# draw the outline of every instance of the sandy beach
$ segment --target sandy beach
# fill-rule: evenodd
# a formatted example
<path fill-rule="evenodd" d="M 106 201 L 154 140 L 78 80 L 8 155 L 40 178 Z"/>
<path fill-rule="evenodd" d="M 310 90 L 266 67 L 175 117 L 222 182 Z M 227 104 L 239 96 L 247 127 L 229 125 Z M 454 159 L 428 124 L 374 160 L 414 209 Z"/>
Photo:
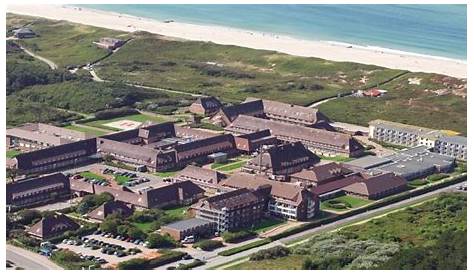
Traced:
<path fill-rule="evenodd" d="M 345 61 L 376 65 L 396 69 L 401 69 L 416 72 L 424 72 L 437 73 L 460 78 L 467 78 L 467 63 L 464 61 L 405 52 L 375 47 L 365 47 L 334 42 L 304 40 L 280 35 L 215 26 L 207 26 L 176 22 L 167 23 L 154 20 L 115 13 L 60 5 L 9 5 L 6 10 L 13 13 L 41 17 L 58 20 L 66 20 L 71 22 L 130 32 L 135 31 L 146 31 L 162 35 L 190 40 L 207 41 L 227 45 L 234 45 L 258 49 L 272 50 L 293 55 L 309 57 L 316 57 L 336 61 Z"/>

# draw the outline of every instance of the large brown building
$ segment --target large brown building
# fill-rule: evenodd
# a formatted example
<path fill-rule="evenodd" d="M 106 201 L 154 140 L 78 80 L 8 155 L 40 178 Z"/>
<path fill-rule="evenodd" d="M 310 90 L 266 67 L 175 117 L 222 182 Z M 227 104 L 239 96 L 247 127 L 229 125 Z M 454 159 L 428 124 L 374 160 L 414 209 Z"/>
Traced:
<path fill-rule="evenodd" d="M 110 201 L 106 202 L 100 206 L 88 213 L 87 216 L 88 217 L 95 220 L 100 221 L 104 221 L 106 217 L 113 214 L 117 214 L 123 218 L 127 218 L 133 214 L 133 209 L 125 203 L 121 201 L 117 200 L 113 200 L 115 201 Z"/>
<path fill-rule="evenodd" d="M 137 166 L 144 166 L 153 171 L 162 171 L 184 166 L 192 162 L 208 161 L 207 156 L 213 153 L 219 152 L 236 153 L 234 138 L 231 134 L 206 134 L 199 131 L 176 127 L 171 123 L 164 123 L 142 128 L 112 134 L 98 138 L 98 152 L 102 155 L 111 155 L 117 160 Z"/>
<path fill-rule="evenodd" d="M 220 101 L 211 95 L 210 97 L 201 97 L 196 100 L 189 108 L 189 112 L 197 114 L 204 116 L 211 116 L 218 112 L 222 105 Z"/>
<path fill-rule="evenodd" d="M 234 136 L 236 147 L 238 150 L 244 153 L 249 154 L 262 149 L 266 146 L 274 145 L 278 144 L 277 137 L 271 136 L 270 130 L 266 129 L 251 133 Z"/>
<path fill-rule="evenodd" d="M 233 175 L 223 182 L 221 186 L 234 189 L 258 189 L 267 186 L 271 187 L 270 196 L 266 209 L 273 215 L 283 218 L 293 220 L 306 220 L 314 217 L 319 212 L 319 201 L 318 196 L 312 193 L 306 189 L 290 183 L 285 183 L 267 179 L 261 176 L 251 175 L 243 173 L 238 173 Z"/>
<path fill-rule="evenodd" d="M 221 108 L 211 119 L 212 123 L 222 126 L 227 126 L 231 124 L 239 115 L 245 115 L 259 117 L 264 117 L 263 103 L 260 99 L 255 101 L 243 102 L 243 103 L 236 105 Z"/>
<path fill-rule="evenodd" d="M 46 173 L 68 167 L 72 167 L 89 162 L 93 156 L 97 153 L 97 147 L 96 138 L 84 140 L 52 147 L 20 154 L 14 158 L 15 166 L 19 171 L 19 172 L 24 174 L 31 173 Z"/>
<path fill-rule="evenodd" d="M 239 115 L 230 125 L 225 128 L 226 131 L 235 134 L 247 134 L 265 129 L 269 129 L 272 135 L 283 141 L 290 142 L 301 142 L 309 149 L 318 154 L 330 156 L 335 156 L 340 155 L 348 157 L 356 157 L 363 154 L 364 149 L 362 145 L 350 135 L 346 134 L 313 128 L 265 119 L 244 115 Z"/>
<path fill-rule="evenodd" d="M 361 181 L 347 186 L 342 189 L 346 194 L 360 197 L 373 200 L 380 199 L 385 197 L 391 195 L 407 190 L 407 181 L 403 177 L 394 175 L 393 173 L 387 173 L 378 175 L 366 177 Z"/>
<path fill-rule="evenodd" d="M 6 130 L 7 146 L 10 148 L 19 148 L 23 150 L 29 151 L 66 144 L 94 137 L 86 133 L 41 123 L 29 123 L 19 127 L 11 128 Z"/>
<path fill-rule="evenodd" d="M 317 163 L 320 159 L 310 151 L 304 147 L 300 141 L 295 143 L 288 143 L 276 146 L 273 146 L 263 151 L 257 156 L 246 163 L 242 170 L 249 173 L 264 174 L 272 178 L 279 180 L 287 180 L 289 175 L 300 171 Z"/>
<path fill-rule="evenodd" d="M 71 190 L 78 196 L 93 194 L 110 193 L 116 201 L 119 201 L 142 208 L 160 208 L 168 206 L 181 205 L 189 205 L 204 197 L 204 190 L 192 182 L 190 181 L 182 181 L 153 188 L 148 188 L 135 192 L 127 188 L 119 189 L 107 186 L 96 185 L 87 183 L 82 180 L 73 180 L 71 182 Z"/>
<path fill-rule="evenodd" d="M 268 192 L 264 193 L 265 190 L 260 189 L 252 191 L 248 189 L 243 188 L 207 198 L 200 201 L 191 207 L 195 214 L 196 218 L 207 220 L 216 223 L 216 231 L 220 232 L 236 230 L 241 228 L 250 227 L 256 224 L 262 220 L 268 199 Z"/>
<path fill-rule="evenodd" d="M 26 230 L 27 233 L 32 236 L 39 239 L 46 240 L 63 234 L 68 231 L 74 231 L 80 228 L 78 224 L 68 217 L 62 214 L 55 214 L 57 215 L 49 216 L 45 217 L 35 224 Z"/>
<path fill-rule="evenodd" d="M 343 178 L 350 174 L 355 172 L 340 163 L 331 162 L 326 164 L 312 166 L 299 172 L 295 173 L 290 176 L 291 181 L 300 183 L 306 186 L 316 186 L 321 185 L 328 182 Z"/>
<path fill-rule="evenodd" d="M 54 174 L 23 180 L 12 183 L 6 184 L 6 201 L 7 205 L 19 208 L 42 204 L 59 200 L 59 199 L 69 197 L 71 194 L 69 179 L 61 173 Z"/>
<path fill-rule="evenodd" d="M 262 99 L 264 111 L 266 118 L 277 121 L 298 125 L 335 131 L 329 123 L 331 121 L 322 113 L 317 109 L 307 107 L 284 103 L 276 101 Z M 253 98 L 247 98 L 246 102 L 256 101 L 261 99 Z"/>
<path fill-rule="evenodd" d="M 214 170 L 208 169 L 193 165 L 189 165 L 182 170 L 175 176 L 176 180 L 188 180 L 193 182 L 201 187 L 209 189 L 218 189 L 219 187 L 218 183 L 228 177 L 224 174 Z"/>

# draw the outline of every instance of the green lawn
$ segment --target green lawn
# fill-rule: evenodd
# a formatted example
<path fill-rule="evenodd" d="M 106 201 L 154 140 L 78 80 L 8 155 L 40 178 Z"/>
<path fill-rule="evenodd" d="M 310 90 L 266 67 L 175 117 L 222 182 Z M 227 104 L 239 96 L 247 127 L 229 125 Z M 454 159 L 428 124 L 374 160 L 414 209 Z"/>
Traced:
<path fill-rule="evenodd" d="M 115 175 L 114 178 L 117 183 L 117 184 L 121 185 L 126 183 L 131 180 L 130 179 L 130 178 L 126 176 L 120 175 Z"/>
<path fill-rule="evenodd" d="M 81 172 L 80 175 L 85 178 L 92 180 L 92 179 L 103 180 L 107 180 L 104 177 L 89 171 L 84 171 L 86 172 Z"/>
<path fill-rule="evenodd" d="M 246 164 L 247 160 L 242 160 L 240 161 L 236 161 L 228 164 L 224 164 L 218 167 L 212 169 L 218 170 L 216 171 L 229 172 L 240 168 Z"/>
<path fill-rule="evenodd" d="M 90 134 L 97 136 L 100 136 L 108 133 L 108 132 L 98 129 L 97 129 L 82 127 L 74 125 L 69 125 L 65 127 L 65 128 L 73 130 Z"/>
<path fill-rule="evenodd" d="M 327 160 L 337 162 L 347 162 L 355 159 L 353 158 L 342 156 L 322 156 L 318 155 L 318 158 L 319 156 L 321 160 Z"/>
<path fill-rule="evenodd" d="M 133 115 L 123 116 L 105 120 L 97 120 L 86 123 L 84 124 L 86 125 L 94 127 L 99 128 L 110 130 L 119 131 L 119 129 L 117 128 L 109 127 L 104 124 L 106 124 L 112 122 L 123 120 L 130 120 L 139 122 L 144 123 L 142 122 L 150 121 L 159 123 L 169 121 L 171 120 L 166 119 L 162 116 L 156 116 L 141 114 L 135 114 Z"/>
<path fill-rule="evenodd" d="M 164 209 L 165 213 L 170 216 L 184 219 L 187 217 L 187 211 L 189 208 L 189 206 L 180 206 L 178 207 L 173 207 L 168 209 Z"/>
<path fill-rule="evenodd" d="M 156 172 L 152 174 L 154 174 L 162 178 L 171 177 L 175 176 L 179 171 L 165 171 L 161 172 Z"/>
<path fill-rule="evenodd" d="M 132 223 L 132 224 L 141 230 L 145 232 L 151 232 L 151 227 L 153 223 L 154 222 L 141 223 L 136 222 Z"/>
<path fill-rule="evenodd" d="M 257 233 L 262 233 L 272 229 L 286 223 L 287 221 L 285 220 L 273 218 L 265 218 L 257 225 L 251 229 L 253 231 Z"/>
<path fill-rule="evenodd" d="M 372 202 L 372 201 L 347 195 L 346 195 L 339 197 L 325 201 L 321 203 L 321 209 L 325 210 L 340 211 L 344 211 L 364 206 Z M 330 201 L 331 201 L 337 202 L 337 206 L 338 205 L 344 206 L 344 208 L 336 208 L 331 206 Z"/>
<path fill-rule="evenodd" d="M 17 150 L 10 150 L 6 151 L 6 157 L 9 158 L 13 158 L 22 153 L 21 151 Z"/>

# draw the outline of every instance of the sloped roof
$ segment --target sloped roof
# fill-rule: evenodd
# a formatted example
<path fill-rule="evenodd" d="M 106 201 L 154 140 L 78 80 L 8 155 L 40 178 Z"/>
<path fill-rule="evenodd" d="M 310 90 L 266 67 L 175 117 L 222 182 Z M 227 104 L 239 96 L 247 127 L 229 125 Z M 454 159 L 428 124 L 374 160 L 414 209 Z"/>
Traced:
<path fill-rule="evenodd" d="M 220 108 L 222 105 L 220 101 L 216 98 L 212 96 L 208 96 L 210 97 L 200 97 L 193 103 L 196 104 L 203 105 L 201 106 L 205 109 L 209 109 Z"/>
<path fill-rule="evenodd" d="M 244 102 L 240 104 L 230 106 L 222 108 L 222 111 L 228 118 L 231 121 L 235 120 L 239 115 L 257 113 L 262 114 L 264 113 L 263 108 L 263 104 L 262 100 L 255 100 L 257 101 Z"/>
<path fill-rule="evenodd" d="M 343 178 L 325 183 L 323 184 L 312 187 L 310 190 L 313 194 L 320 195 L 340 189 L 352 184 L 364 181 L 364 178 L 359 174 L 354 174 Z"/>
<path fill-rule="evenodd" d="M 124 218 L 131 216 L 133 214 L 133 210 L 123 202 L 121 201 L 108 201 L 103 204 L 97 208 L 87 214 L 88 217 L 99 220 L 103 220 L 108 216 L 112 214 L 117 213 L 123 217 Z"/>
<path fill-rule="evenodd" d="M 146 139 L 151 137 L 154 135 L 161 133 L 166 133 L 170 132 L 174 137 L 175 133 L 175 130 L 174 123 L 170 122 L 165 122 L 157 124 L 156 124 L 145 127 L 139 128 L 138 136 Z"/>
<path fill-rule="evenodd" d="M 270 186 L 271 188 L 270 195 L 275 198 L 280 198 L 286 200 L 294 205 L 298 205 L 304 200 L 304 196 L 308 191 L 294 184 L 274 181 L 275 180 L 270 180 L 262 176 L 246 174 L 244 173 L 237 173 L 222 182 L 221 185 L 225 187 L 229 187 L 235 189 L 243 189 L 243 188 L 256 190 L 263 186 Z"/>
<path fill-rule="evenodd" d="M 314 166 L 308 169 L 305 169 L 299 172 L 292 175 L 292 177 L 299 178 L 306 180 L 312 181 L 317 183 L 322 181 L 326 181 L 330 180 L 334 178 L 339 178 L 340 176 L 347 175 L 354 172 L 353 171 L 345 167 L 339 163 L 332 162 L 326 164 Z"/>
<path fill-rule="evenodd" d="M 213 196 L 200 201 L 192 207 L 196 208 L 207 207 L 214 209 L 221 210 L 225 208 L 231 210 L 246 206 L 252 204 L 257 203 L 261 201 L 261 197 L 250 190 L 245 188 L 239 189 L 224 193 Z"/>
<path fill-rule="evenodd" d="M 71 231 L 75 230 L 79 228 L 78 224 L 68 217 L 62 214 L 57 214 L 57 215 L 45 217 L 31 227 L 27 229 L 27 232 L 38 237 L 45 239 L 61 234 L 67 231 Z"/>
<path fill-rule="evenodd" d="M 403 177 L 394 175 L 393 173 L 385 173 L 377 176 L 369 177 L 362 181 L 347 186 L 342 189 L 346 191 L 368 196 L 376 195 L 387 191 L 391 189 L 402 187 L 407 185 L 407 181 Z"/>
<path fill-rule="evenodd" d="M 32 193 L 39 192 L 37 191 L 47 190 L 51 188 L 61 187 L 67 190 L 71 189 L 70 188 L 69 179 L 61 173 L 57 173 L 49 175 L 23 180 L 12 183 L 6 184 L 7 202 L 11 199 L 13 199 L 18 196 L 26 196 Z"/>
<path fill-rule="evenodd" d="M 249 164 L 259 166 L 263 166 L 269 168 L 273 170 L 278 170 L 297 163 L 301 163 L 302 161 L 312 163 L 319 161 L 319 157 L 304 147 L 304 145 L 300 142 L 293 143 L 289 143 L 276 146 L 269 148 L 268 150 L 261 153 L 256 157 L 250 160 L 247 165 Z"/>
<path fill-rule="evenodd" d="M 273 135 L 279 138 L 291 138 L 318 144 L 327 144 L 338 147 L 342 150 L 350 152 L 351 151 L 362 149 L 362 145 L 356 141 L 353 137 L 347 134 L 308 127 L 270 120 L 244 115 L 239 115 L 230 125 L 226 127 L 227 131 L 243 133 L 249 133 L 258 131 L 264 129 L 269 129 Z"/>
<path fill-rule="evenodd" d="M 219 183 L 222 179 L 226 178 L 226 175 L 217 171 L 209 169 L 198 167 L 200 166 L 189 165 L 188 166 L 179 172 L 176 177 L 182 177 L 189 178 L 189 177 L 197 179 L 208 182 L 211 182 L 215 184 Z"/>

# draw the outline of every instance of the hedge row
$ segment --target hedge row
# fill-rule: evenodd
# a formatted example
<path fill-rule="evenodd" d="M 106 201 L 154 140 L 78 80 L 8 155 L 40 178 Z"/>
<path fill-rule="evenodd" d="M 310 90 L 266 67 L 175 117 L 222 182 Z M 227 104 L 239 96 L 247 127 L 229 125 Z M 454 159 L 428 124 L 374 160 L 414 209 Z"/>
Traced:
<path fill-rule="evenodd" d="M 138 258 L 131 259 L 126 261 L 123 261 L 118 264 L 118 269 L 123 270 L 149 270 L 163 265 L 181 260 L 185 253 L 177 251 L 169 251 L 162 254 L 160 257 L 152 259 Z"/>
<path fill-rule="evenodd" d="M 273 241 L 269 238 L 265 238 L 265 239 L 260 240 L 241 246 L 229 249 L 218 253 L 218 255 L 223 256 L 229 256 L 235 254 L 257 247 L 268 244 L 269 243 Z"/>
<path fill-rule="evenodd" d="M 256 233 L 252 231 L 242 230 L 244 231 L 230 232 L 224 232 L 222 235 L 224 242 L 229 243 L 237 243 L 250 238 L 256 236 Z"/>
<path fill-rule="evenodd" d="M 180 264 L 177 268 L 176 266 L 176 270 L 188 270 L 194 268 L 198 266 L 204 265 L 205 263 L 204 261 L 198 260 L 197 259 L 192 262 L 187 264 Z"/>

